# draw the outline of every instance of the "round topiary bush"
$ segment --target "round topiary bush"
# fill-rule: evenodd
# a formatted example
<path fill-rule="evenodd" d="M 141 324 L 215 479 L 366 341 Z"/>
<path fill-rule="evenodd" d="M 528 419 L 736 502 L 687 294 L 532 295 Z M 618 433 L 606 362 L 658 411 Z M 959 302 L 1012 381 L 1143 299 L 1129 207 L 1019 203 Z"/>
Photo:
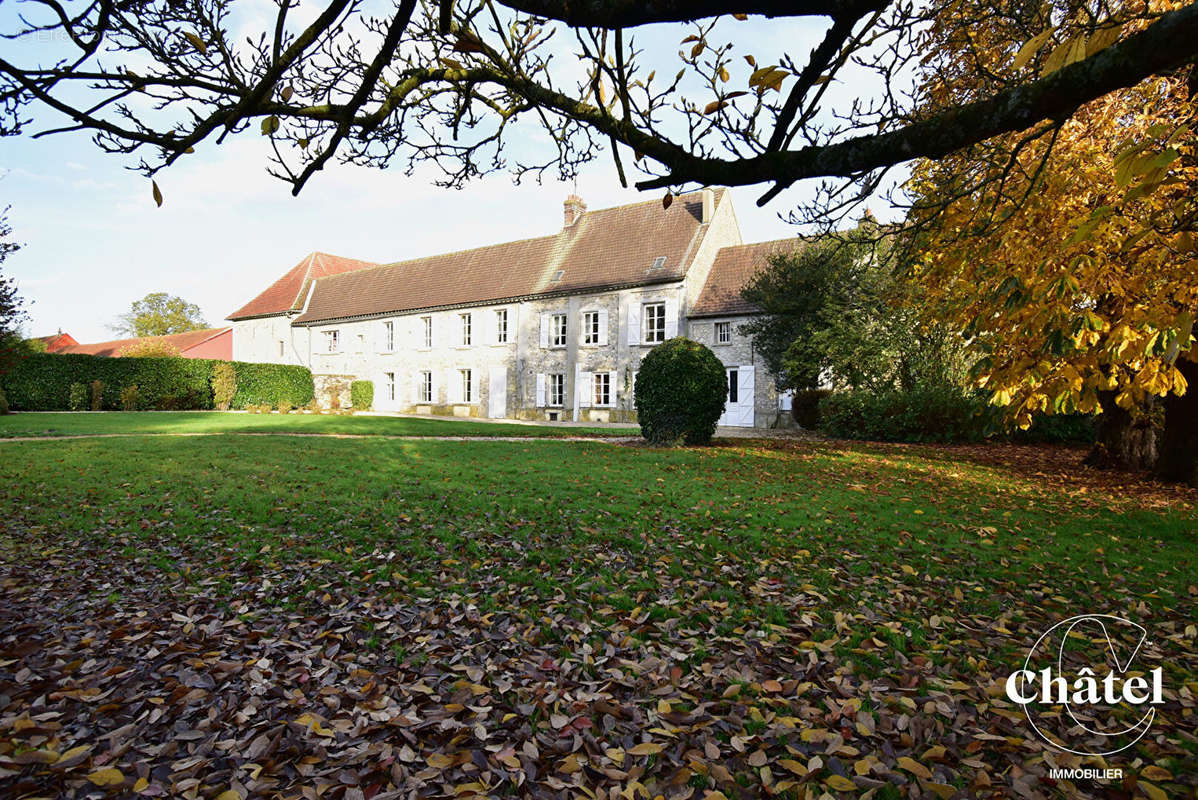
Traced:
<path fill-rule="evenodd" d="M 651 443 L 665 445 L 681 442 L 692 445 L 709 444 L 724 409 L 728 391 L 725 367 L 710 349 L 699 343 L 679 337 L 667 341 L 652 349 L 645 357 L 636 378 L 634 390 L 635 403 L 642 434 Z"/>

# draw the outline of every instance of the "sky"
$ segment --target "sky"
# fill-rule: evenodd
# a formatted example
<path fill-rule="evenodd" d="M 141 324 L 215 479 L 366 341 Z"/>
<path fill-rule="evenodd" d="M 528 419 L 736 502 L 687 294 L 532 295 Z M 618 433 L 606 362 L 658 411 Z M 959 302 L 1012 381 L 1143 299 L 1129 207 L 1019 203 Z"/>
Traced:
<path fill-rule="evenodd" d="M 253 129 L 218 146 L 205 145 L 156 176 L 165 202 L 156 208 L 148 179 L 130 169 L 135 159 L 103 153 L 84 133 L 0 138 L 0 209 L 7 205 L 13 239 L 24 246 L 2 266 L 27 301 L 30 318 L 25 335 L 48 335 L 60 329 L 83 343 L 117 338 L 108 326 L 136 300 L 151 292 L 163 291 L 196 303 L 214 326 L 314 250 L 381 263 L 551 233 L 562 225 L 562 202 L 576 186 L 552 180 L 515 185 L 510 174 L 499 172 L 473 181 L 463 190 L 437 188 L 428 170 L 405 176 L 402 168 L 378 169 L 329 164 L 294 198 L 289 185 L 267 174 L 267 141 Z M 732 197 L 745 242 L 779 238 L 799 232 L 782 219 L 810 190 L 800 185 L 762 209 L 754 203 L 765 187 L 733 188 Z M 577 191 L 592 210 L 661 196 L 621 188 L 609 155 L 594 161 L 577 180 Z M 762 23 L 756 30 L 761 48 L 788 46 L 779 25 Z M 648 35 L 676 38 L 679 28 Z M 819 32 L 802 29 L 804 41 Z M 874 209 L 885 219 L 881 202 Z"/>

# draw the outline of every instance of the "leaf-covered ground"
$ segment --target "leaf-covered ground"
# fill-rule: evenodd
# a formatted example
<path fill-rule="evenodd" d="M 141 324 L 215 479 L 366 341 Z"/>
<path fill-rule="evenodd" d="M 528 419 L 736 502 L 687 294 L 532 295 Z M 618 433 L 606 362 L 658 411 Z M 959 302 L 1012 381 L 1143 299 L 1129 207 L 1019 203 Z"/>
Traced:
<path fill-rule="evenodd" d="M 1061 469 L 1077 452 L 1031 448 L 931 448 L 786 442 L 671 451 L 606 443 L 355 440 L 233 436 L 0 442 L 0 796 L 329 797 L 820 797 L 1193 796 L 1198 782 L 1195 705 L 1198 634 L 1194 629 L 1196 494 L 1084 473 L 1071 482 Z M 1142 660 L 1165 668 L 1165 700 L 1150 734 L 1134 748 L 1100 763 L 1125 770 L 1123 782 L 1052 781 L 1047 769 L 1084 763 L 1039 742 L 1001 684 L 1048 625 L 1077 613 L 1113 613 L 1139 621 L 1152 632 Z"/>

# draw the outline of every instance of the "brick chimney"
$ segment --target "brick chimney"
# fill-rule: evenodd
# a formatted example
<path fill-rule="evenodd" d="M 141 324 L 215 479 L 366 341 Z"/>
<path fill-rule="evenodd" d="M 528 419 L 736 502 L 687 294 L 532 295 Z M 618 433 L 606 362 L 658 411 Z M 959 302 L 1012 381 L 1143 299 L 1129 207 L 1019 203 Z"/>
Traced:
<path fill-rule="evenodd" d="M 564 227 L 568 228 L 574 225 L 577 221 L 586 212 L 586 204 L 579 195 L 571 193 L 566 199 L 564 205 Z"/>

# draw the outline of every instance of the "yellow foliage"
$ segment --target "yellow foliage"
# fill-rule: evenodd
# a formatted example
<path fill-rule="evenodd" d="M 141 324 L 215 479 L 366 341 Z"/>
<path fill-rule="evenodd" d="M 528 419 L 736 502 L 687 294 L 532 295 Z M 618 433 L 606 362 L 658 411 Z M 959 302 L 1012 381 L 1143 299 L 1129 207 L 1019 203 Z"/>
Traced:
<path fill-rule="evenodd" d="M 916 202 L 911 221 L 922 224 L 915 275 L 928 287 L 928 314 L 961 326 L 982 358 L 975 377 L 992 394 L 992 403 L 1008 407 L 1017 424 L 1027 425 L 1035 413 L 1091 412 L 1102 408 L 1098 392 L 1113 392 L 1122 408 L 1139 408 L 1148 396 L 1185 393 L 1185 383 L 1174 363 L 1194 346 L 1193 321 L 1198 309 L 1198 236 L 1198 153 L 1190 95 L 1185 79 L 1161 76 L 1085 105 L 1051 137 L 1014 134 L 985 149 L 916 164 L 911 185 Z M 998 47 L 990 55 L 994 70 L 1022 68 L 1039 52 L 1040 62 L 1074 59 L 1080 34 L 1046 32 L 1026 41 L 1014 56 Z M 925 88 L 930 104 L 979 90 L 982 80 L 961 70 L 954 76 L 936 76 Z M 1114 37 L 1105 32 L 1099 43 L 1105 48 Z M 972 41 L 984 53 L 984 35 Z"/>

